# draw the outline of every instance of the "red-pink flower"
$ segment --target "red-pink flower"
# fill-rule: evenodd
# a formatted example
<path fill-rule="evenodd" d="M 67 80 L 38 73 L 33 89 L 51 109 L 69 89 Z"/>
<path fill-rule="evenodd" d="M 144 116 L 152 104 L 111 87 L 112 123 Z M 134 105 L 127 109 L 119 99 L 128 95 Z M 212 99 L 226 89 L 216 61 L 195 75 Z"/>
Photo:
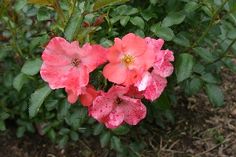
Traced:
<path fill-rule="evenodd" d="M 70 103 L 74 103 L 77 101 L 78 97 L 82 92 L 85 88 L 89 81 L 89 73 L 91 72 L 98 66 L 106 61 L 105 57 L 104 57 L 106 50 L 102 47 L 98 45 L 92 45 L 86 44 L 80 49 L 78 42 L 75 41 L 71 43 L 68 42 L 64 39 L 60 37 L 53 37 L 48 44 L 45 49 L 42 55 L 43 63 L 40 72 L 41 76 L 45 81 L 49 83 L 50 88 L 55 89 L 61 88 L 65 88 L 68 95 L 68 100 Z"/>
<path fill-rule="evenodd" d="M 149 37 L 148 37 L 144 39 L 146 41 L 148 45 L 148 49 L 149 49 L 155 52 L 155 61 L 153 66 L 154 70 L 154 72 L 162 77 L 167 77 L 171 75 L 174 69 L 172 64 L 170 62 L 174 61 L 174 59 L 173 52 L 169 50 L 161 50 L 162 47 L 164 43 L 164 40 L 160 39 L 156 40 Z"/>
<path fill-rule="evenodd" d="M 134 84 L 143 74 L 143 72 L 147 71 L 151 66 L 152 68 L 155 58 L 155 52 L 149 49 L 148 50 L 148 45 L 146 41 L 142 38 L 131 33 L 130 33 L 126 35 L 121 39 L 117 38 L 115 38 L 115 42 L 113 46 L 109 48 L 109 50 L 107 56 L 109 63 L 104 67 L 103 74 L 109 81 L 119 84 L 123 84 L 128 86 Z"/>
<path fill-rule="evenodd" d="M 167 82 L 166 77 L 170 76 L 172 74 L 173 70 L 173 65 L 169 62 L 174 61 L 174 59 L 173 52 L 169 50 L 161 50 L 162 47 L 164 43 L 164 40 L 160 39 L 156 40 L 149 37 L 145 38 L 145 39 L 148 45 L 148 49 L 155 52 L 156 56 L 155 57 L 155 61 L 153 67 L 153 69 L 150 69 L 151 73 L 147 71 L 143 75 L 135 84 L 135 85 L 138 89 L 138 91 L 142 91 L 145 98 L 150 100 L 152 101 L 158 98 L 164 90 L 167 84 Z"/>
<path fill-rule="evenodd" d="M 143 76 L 142 80 L 138 81 L 136 85 L 139 91 L 142 91 L 145 98 L 152 101 L 158 98 L 164 90 L 167 84 L 167 82 L 166 78 L 164 78 L 158 75 L 153 72 L 152 73 L 146 72 Z"/>
<path fill-rule="evenodd" d="M 100 93 L 102 94 L 94 99 L 92 107 L 91 105 L 89 109 L 89 114 L 100 122 L 105 124 L 107 128 L 116 128 L 122 124 L 124 122 L 125 122 L 131 125 L 135 125 L 143 119 L 146 115 L 146 108 L 142 103 L 140 99 L 135 99 L 125 95 L 128 92 L 129 88 L 121 86 L 114 86 L 110 88 L 110 90 L 106 93 Z"/>
<path fill-rule="evenodd" d="M 87 107 L 91 105 L 92 105 L 93 101 L 101 92 L 102 91 L 97 91 L 92 85 L 88 85 L 86 88 L 86 89 L 83 94 L 80 95 L 79 98 L 80 103 L 84 106 L 88 106 Z"/>

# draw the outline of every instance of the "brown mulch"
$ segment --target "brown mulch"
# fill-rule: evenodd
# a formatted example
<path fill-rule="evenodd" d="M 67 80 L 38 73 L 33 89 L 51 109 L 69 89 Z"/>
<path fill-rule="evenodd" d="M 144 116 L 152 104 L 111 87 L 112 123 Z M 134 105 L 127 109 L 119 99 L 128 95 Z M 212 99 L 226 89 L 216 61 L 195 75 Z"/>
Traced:
<path fill-rule="evenodd" d="M 203 93 L 201 93 L 196 96 L 185 98 L 180 97 L 177 104 L 174 108 L 176 115 L 176 125 L 168 127 L 171 128 L 164 134 L 159 132 L 158 129 L 154 130 L 151 134 L 147 136 L 146 141 L 148 145 L 142 153 L 142 157 L 196 157 L 236 157 L 236 80 L 236 75 L 224 69 L 223 78 L 223 83 L 222 88 L 225 94 L 225 106 L 221 108 L 213 108 Z M 76 143 L 70 143 L 63 149 L 58 148 L 56 145 L 51 143 L 47 138 L 34 134 L 29 134 L 20 139 L 16 138 L 14 129 L 10 129 L 7 131 L 0 134 L 0 157 L 99 157 L 112 156 L 107 149 L 101 149 L 98 139 L 92 138 L 88 140 L 84 139 Z"/>

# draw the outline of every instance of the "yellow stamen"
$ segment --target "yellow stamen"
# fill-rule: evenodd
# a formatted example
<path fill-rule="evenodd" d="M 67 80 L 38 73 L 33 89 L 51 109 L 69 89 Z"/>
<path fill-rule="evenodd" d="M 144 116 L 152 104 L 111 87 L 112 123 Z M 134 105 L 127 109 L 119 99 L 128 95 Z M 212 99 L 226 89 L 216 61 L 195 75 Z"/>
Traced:
<path fill-rule="evenodd" d="M 130 55 L 126 54 L 127 55 L 124 55 L 122 59 L 122 63 L 123 63 L 127 66 L 133 63 L 134 63 L 134 57 Z"/>

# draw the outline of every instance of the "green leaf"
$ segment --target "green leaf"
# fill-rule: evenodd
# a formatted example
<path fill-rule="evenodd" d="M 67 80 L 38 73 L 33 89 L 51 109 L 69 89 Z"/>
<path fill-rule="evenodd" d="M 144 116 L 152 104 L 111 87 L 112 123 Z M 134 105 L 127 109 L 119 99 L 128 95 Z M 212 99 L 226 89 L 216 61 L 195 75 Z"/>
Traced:
<path fill-rule="evenodd" d="M 49 6 L 53 4 L 54 2 L 54 0 L 28 0 L 28 3 L 40 5 L 48 5 Z"/>
<path fill-rule="evenodd" d="M 130 19 L 130 21 L 133 25 L 137 26 L 142 29 L 144 29 L 145 24 L 143 19 L 140 17 L 136 16 L 136 17 Z"/>
<path fill-rule="evenodd" d="M 120 23 L 123 27 L 126 26 L 130 19 L 130 16 L 123 16 L 122 18 L 121 16 Z"/>
<path fill-rule="evenodd" d="M 64 32 L 65 36 L 68 41 L 71 41 L 76 37 L 77 33 L 79 30 L 81 26 L 81 24 L 83 20 L 82 12 L 81 14 L 80 12 L 76 10 L 70 18 L 65 28 Z"/>
<path fill-rule="evenodd" d="M 233 61 L 236 59 L 232 58 L 224 58 L 223 61 L 224 63 L 231 71 L 236 73 L 236 63 Z"/>
<path fill-rule="evenodd" d="M 173 40 L 176 44 L 186 47 L 190 47 L 190 42 L 188 38 L 186 37 L 181 33 L 177 34 L 177 35 Z"/>
<path fill-rule="evenodd" d="M 195 2 L 190 2 L 192 1 L 189 2 L 185 5 L 184 10 L 186 13 L 190 13 L 195 11 L 199 6 L 199 4 Z"/>
<path fill-rule="evenodd" d="M 203 81 L 200 79 L 195 77 L 195 78 L 192 79 L 189 84 L 189 94 L 192 95 L 197 94 L 199 92 L 203 85 Z"/>
<path fill-rule="evenodd" d="M 206 49 L 201 47 L 197 47 L 193 49 L 195 53 L 201 57 L 204 61 L 208 63 L 212 62 L 217 58 L 213 56 L 211 52 L 208 52 L 210 51 Z"/>
<path fill-rule="evenodd" d="M 17 0 L 15 4 L 14 3 L 14 8 L 16 12 L 20 11 L 27 3 L 27 0 Z"/>
<path fill-rule="evenodd" d="M 29 111 L 29 115 L 31 118 L 35 116 L 39 110 L 40 107 L 44 101 L 46 97 L 50 94 L 51 90 L 48 86 L 45 86 L 41 88 L 36 90 L 31 96 L 30 100 Z"/>
<path fill-rule="evenodd" d="M 23 126 L 19 127 L 18 126 L 16 133 L 16 135 L 18 138 L 23 137 L 24 134 L 26 130 L 27 129 Z"/>
<path fill-rule="evenodd" d="M 13 83 L 13 87 L 18 91 L 20 91 L 23 85 L 27 82 L 27 78 L 25 74 L 21 73 L 20 73 L 14 78 Z"/>
<path fill-rule="evenodd" d="M 151 31 L 155 33 L 156 36 L 162 38 L 167 41 L 171 41 L 174 37 L 175 36 L 173 32 L 170 28 L 166 27 L 163 27 L 159 25 L 153 25 L 155 26 L 151 27 Z"/>
<path fill-rule="evenodd" d="M 38 57 L 37 59 L 28 61 L 25 62 L 21 70 L 21 72 L 27 75 L 32 75 L 30 76 L 36 75 L 39 71 L 42 64 L 42 62 Z"/>
<path fill-rule="evenodd" d="M 128 133 L 130 129 L 128 126 L 124 125 L 121 126 L 117 128 L 112 130 L 112 132 L 118 135 L 124 135 Z"/>
<path fill-rule="evenodd" d="M 220 83 L 220 80 L 211 73 L 207 73 L 201 76 L 202 80 L 203 80 L 208 83 L 214 83 L 215 84 Z"/>
<path fill-rule="evenodd" d="M 51 15 L 48 9 L 44 7 L 40 7 L 37 14 L 37 20 L 40 21 L 45 21 L 50 19 L 51 17 Z"/>
<path fill-rule="evenodd" d="M 93 10 L 97 10 L 105 7 L 109 5 L 119 4 L 124 3 L 130 1 L 128 0 L 96 0 L 94 5 Z"/>
<path fill-rule="evenodd" d="M 65 146 L 69 139 L 69 136 L 68 135 L 64 135 L 59 141 L 58 144 L 60 148 L 63 148 Z"/>
<path fill-rule="evenodd" d="M 117 151 L 118 152 L 122 152 L 123 151 L 122 146 L 122 144 L 119 138 L 115 136 L 114 135 L 111 139 L 111 148 Z"/>
<path fill-rule="evenodd" d="M 0 131 L 5 131 L 6 129 L 5 123 L 4 120 L 0 120 Z"/>
<path fill-rule="evenodd" d="M 79 138 L 79 136 L 77 132 L 73 131 L 70 132 L 70 137 L 73 141 L 77 141 Z"/>
<path fill-rule="evenodd" d="M 96 127 L 93 129 L 93 135 L 99 135 L 102 131 L 104 129 L 104 125 L 102 124 L 98 124 L 94 126 Z"/>
<path fill-rule="evenodd" d="M 55 133 L 54 129 L 50 129 L 47 134 L 49 138 L 52 142 L 55 142 L 56 140 L 56 131 Z"/>
<path fill-rule="evenodd" d="M 220 88 L 219 87 L 219 86 L 212 84 L 207 84 L 206 87 L 206 92 L 211 103 L 216 107 L 218 107 L 223 106 L 224 102 L 224 96 Z"/>
<path fill-rule="evenodd" d="M 101 133 L 100 139 L 101 147 L 103 148 L 108 145 L 108 144 L 110 141 L 111 137 L 111 133 L 107 131 L 108 132 L 106 132 L 102 134 Z"/>
<path fill-rule="evenodd" d="M 162 22 L 162 26 L 165 27 L 169 27 L 173 25 L 177 25 L 183 22 L 185 18 L 185 15 L 181 12 L 172 12 L 170 13 L 166 16 Z"/>
<path fill-rule="evenodd" d="M 180 82 L 190 77 L 192 73 L 192 69 L 194 64 L 194 59 L 192 55 L 185 53 L 180 54 L 177 58 L 176 63 L 176 70 L 177 82 Z"/>

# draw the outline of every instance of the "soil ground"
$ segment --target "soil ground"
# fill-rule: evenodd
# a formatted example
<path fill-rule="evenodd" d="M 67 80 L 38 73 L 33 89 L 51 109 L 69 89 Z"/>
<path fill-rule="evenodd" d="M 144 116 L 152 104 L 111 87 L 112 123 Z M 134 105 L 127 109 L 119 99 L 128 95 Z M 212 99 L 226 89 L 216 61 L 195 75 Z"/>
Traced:
<path fill-rule="evenodd" d="M 160 134 L 157 128 L 153 128 L 153 131 L 148 136 L 146 142 L 147 146 L 140 156 L 145 157 L 196 157 L 236 157 L 236 80 L 236 75 L 224 69 L 223 78 L 223 83 L 222 88 L 225 94 L 225 106 L 221 108 L 213 108 L 203 93 L 198 94 L 197 96 L 185 98 L 180 97 L 178 101 L 178 105 L 174 107 L 175 114 L 177 112 L 176 120 L 176 124 L 169 129 L 165 134 Z M 98 140 L 94 138 L 81 140 L 77 143 L 69 143 L 66 148 L 60 149 L 46 138 L 35 134 L 27 135 L 20 139 L 16 138 L 14 129 L 10 129 L 7 131 L 0 134 L 0 141 L 1 145 L 0 150 L 0 157 L 91 157 L 103 157 L 114 156 L 114 154 L 105 149 L 101 149 L 99 145 L 100 145 Z"/>

